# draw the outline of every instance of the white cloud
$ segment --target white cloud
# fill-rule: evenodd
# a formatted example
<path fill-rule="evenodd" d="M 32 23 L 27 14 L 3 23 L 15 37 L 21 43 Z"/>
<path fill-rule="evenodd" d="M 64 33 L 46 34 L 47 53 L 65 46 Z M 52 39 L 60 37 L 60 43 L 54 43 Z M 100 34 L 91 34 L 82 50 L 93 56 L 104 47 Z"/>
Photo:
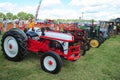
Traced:
<path fill-rule="evenodd" d="M 23 11 L 27 13 L 35 14 L 37 7 L 35 6 L 29 6 L 28 5 L 18 8 L 17 13 L 21 11 Z"/>
<path fill-rule="evenodd" d="M 57 6 L 62 4 L 61 1 L 62 0 L 42 0 L 42 5 L 41 3 L 42 7 L 50 7 Z"/>
<path fill-rule="evenodd" d="M 84 12 L 85 15 L 83 16 L 87 19 L 91 19 L 94 18 L 99 20 L 100 19 L 107 20 L 113 18 L 120 17 L 120 14 L 118 14 L 120 11 L 119 9 L 120 5 L 119 6 L 120 0 L 114 0 L 116 1 L 112 0 L 71 0 L 71 3 L 70 1 L 69 6 L 79 8 L 78 12 Z"/>
<path fill-rule="evenodd" d="M 16 4 L 8 3 L 10 2 L 6 2 L 4 3 L 0 3 L 0 12 L 1 12 L 5 13 L 10 12 L 14 14 L 16 14 L 21 11 L 23 11 L 29 13 L 35 14 L 35 11 L 37 7 L 35 6 L 30 6 L 28 5 L 24 6 L 20 6 Z"/>
<path fill-rule="evenodd" d="M 120 9 L 119 11 L 120 4 L 119 6 L 120 0 L 108 0 L 110 1 L 106 0 L 71 0 L 71 2 L 66 5 L 61 2 L 61 0 L 43 0 L 41 5 L 38 17 L 41 19 L 49 18 L 52 19 L 64 18 L 65 19 L 78 19 L 81 15 L 82 17 L 82 12 L 84 12 L 83 17 L 85 19 L 95 19 L 99 20 L 100 19 L 104 20 L 108 20 L 112 18 L 120 17 Z M 29 13 L 33 13 L 31 14 L 35 15 L 36 11 L 38 5 L 34 6 L 32 4 L 32 6 L 28 4 L 21 6 L 18 4 L 13 4 L 9 2 L 3 2 L 5 3 L 0 3 L 0 12 L 11 12 L 15 14 L 16 14 L 21 11 L 22 11 Z"/>
<path fill-rule="evenodd" d="M 75 16 L 79 14 L 74 10 L 70 9 L 65 10 L 67 9 L 53 9 L 51 10 L 45 10 L 40 12 L 39 17 L 42 18 L 46 18 L 57 19 L 61 18 L 62 19 L 74 19 L 79 17 L 78 15 L 77 17 Z"/>
<path fill-rule="evenodd" d="M 120 1 L 120 0 L 108 0 L 110 1 L 106 0 L 71 0 L 71 3 L 70 1 L 69 5 L 74 6 L 94 6 L 98 5 L 96 6 L 106 5 L 110 5 L 114 6 L 115 5 L 119 5 Z"/>
<path fill-rule="evenodd" d="M 0 3 L 0 11 L 3 12 L 11 12 L 15 9 L 16 5 L 17 4 L 8 3 L 10 2 L 6 2 L 4 3 Z"/>

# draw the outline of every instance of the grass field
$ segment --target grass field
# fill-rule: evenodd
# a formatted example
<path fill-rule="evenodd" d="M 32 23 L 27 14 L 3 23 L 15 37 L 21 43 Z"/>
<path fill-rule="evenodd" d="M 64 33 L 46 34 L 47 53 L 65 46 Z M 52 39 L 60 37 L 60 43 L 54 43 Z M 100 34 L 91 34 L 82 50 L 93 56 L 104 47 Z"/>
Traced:
<path fill-rule="evenodd" d="M 0 51 L 0 80 L 120 80 L 120 36 L 116 36 L 116 37 L 108 39 L 98 48 L 92 48 L 88 51 L 86 55 L 81 57 L 80 59 L 75 62 L 71 62 L 64 60 L 63 61 L 63 65 L 62 69 L 60 73 L 55 75 L 44 72 L 40 67 L 40 60 L 38 56 L 34 54 L 29 54 L 23 61 L 19 62 L 15 62 L 9 61 L 3 57 L 5 56 L 2 55 L 2 51 Z"/>

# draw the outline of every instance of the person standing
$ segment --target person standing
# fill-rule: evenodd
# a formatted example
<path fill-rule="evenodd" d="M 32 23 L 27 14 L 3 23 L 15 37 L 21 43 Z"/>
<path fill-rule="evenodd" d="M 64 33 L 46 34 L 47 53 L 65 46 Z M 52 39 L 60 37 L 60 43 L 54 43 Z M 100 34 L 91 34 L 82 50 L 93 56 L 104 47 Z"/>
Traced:
<path fill-rule="evenodd" d="M 116 33 L 117 31 L 117 27 L 115 22 L 114 24 L 114 29 L 113 27 L 114 35 L 118 34 Z"/>
<path fill-rule="evenodd" d="M 33 19 L 30 19 L 29 22 L 28 29 L 32 29 L 34 32 L 34 26 L 35 24 Z"/>
<path fill-rule="evenodd" d="M 18 27 L 21 31 L 22 29 L 22 24 L 23 26 L 22 21 L 20 18 L 19 21 Z"/>
<path fill-rule="evenodd" d="M 110 23 L 108 27 L 108 33 L 111 34 L 113 33 L 113 27 L 114 29 L 113 24 L 114 23 Z"/>
<path fill-rule="evenodd" d="M 6 31 L 7 26 L 7 22 L 6 18 L 3 18 L 3 27 L 5 33 Z"/>

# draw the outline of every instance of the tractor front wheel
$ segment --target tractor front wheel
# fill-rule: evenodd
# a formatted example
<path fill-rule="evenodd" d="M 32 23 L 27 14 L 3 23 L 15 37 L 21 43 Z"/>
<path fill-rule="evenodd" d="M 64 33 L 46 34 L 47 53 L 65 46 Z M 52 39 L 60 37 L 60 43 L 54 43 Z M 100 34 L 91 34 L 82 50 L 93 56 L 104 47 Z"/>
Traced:
<path fill-rule="evenodd" d="M 57 53 L 53 52 L 48 52 L 44 54 L 43 55 L 41 58 L 41 67 L 44 71 L 54 74 L 58 74 L 56 73 L 60 72 L 62 66 L 62 62 L 61 58 Z"/>
<path fill-rule="evenodd" d="M 99 39 L 95 38 L 94 38 L 90 40 L 90 46 L 94 48 L 98 48 L 100 46 L 100 42 Z"/>

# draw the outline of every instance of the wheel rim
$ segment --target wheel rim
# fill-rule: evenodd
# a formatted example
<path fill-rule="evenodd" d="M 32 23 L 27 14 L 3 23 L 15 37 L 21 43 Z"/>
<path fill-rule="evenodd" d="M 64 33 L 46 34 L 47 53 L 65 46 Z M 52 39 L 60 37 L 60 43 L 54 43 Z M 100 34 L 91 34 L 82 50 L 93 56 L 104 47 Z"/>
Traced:
<path fill-rule="evenodd" d="M 54 71 L 55 70 L 57 65 L 56 61 L 53 57 L 49 56 L 47 56 L 47 58 L 46 56 L 43 62 L 43 63 L 45 67 L 48 71 Z"/>
<path fill-rule="evenodd" d="M 4 48 L 6 55 L 12 58 L 16 56 L 18 53 L 18 46 L 17 42 L 15 38 L 11 36 L 9 36 L 5 38 L 4 43 Z"/>
<path fill-rule="evenodd" d="M 98 47 L 99 43 L 98 40 L 91 40 L 90 43 L 91 47 Z"/>

